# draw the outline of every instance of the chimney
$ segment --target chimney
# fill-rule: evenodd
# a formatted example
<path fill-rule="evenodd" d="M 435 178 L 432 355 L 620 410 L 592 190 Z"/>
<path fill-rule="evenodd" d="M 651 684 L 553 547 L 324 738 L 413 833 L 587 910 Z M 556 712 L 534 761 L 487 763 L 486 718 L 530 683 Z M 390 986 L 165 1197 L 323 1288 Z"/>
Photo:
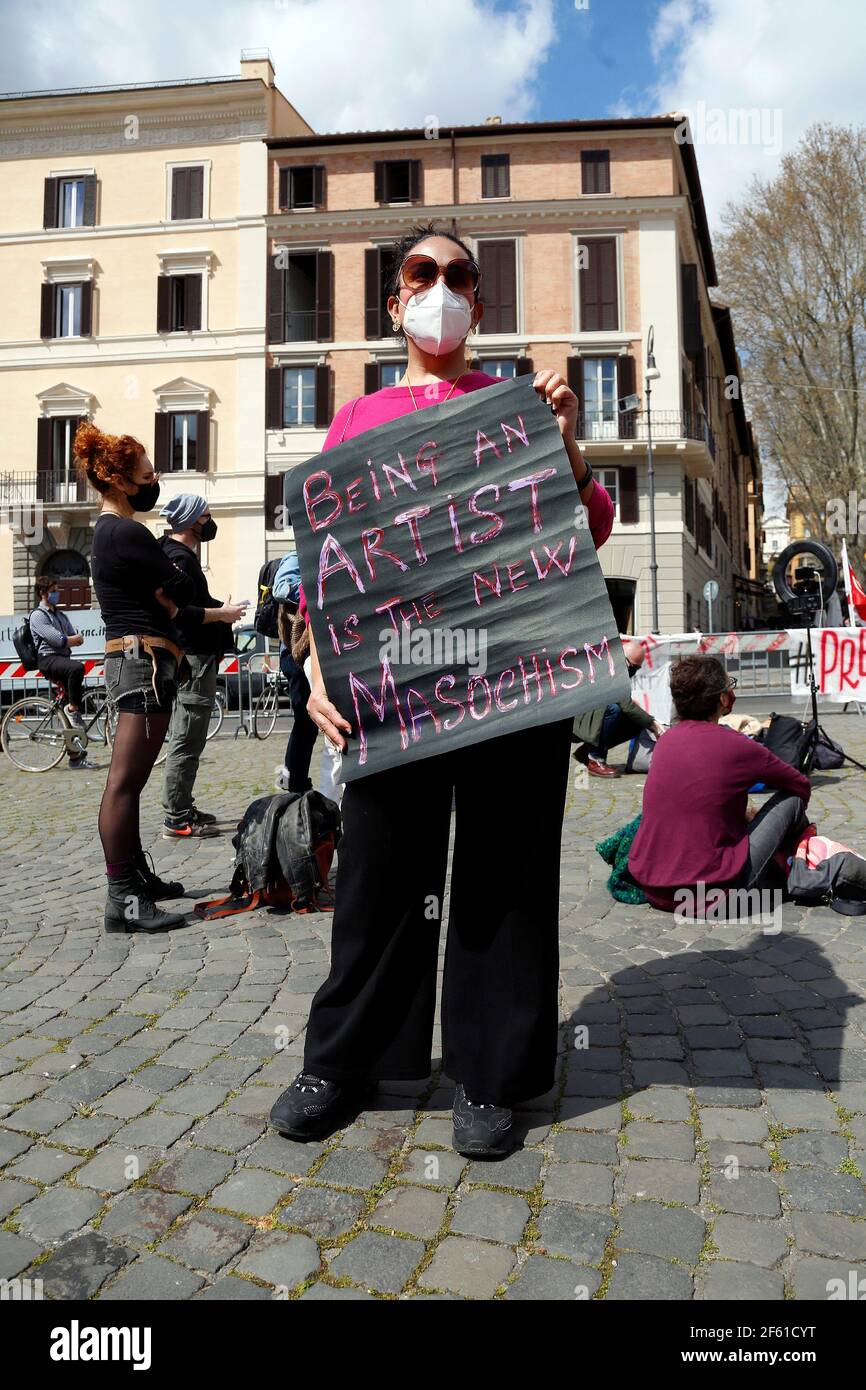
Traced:
<path fill-rule="evenodd" d="M 275 72 L 270 51 L 266 48 L 241 50 L 240 67 L 242 77 L 248 79 L 258 78 L 268 87 L 273 87 L 275 83 Z"/>

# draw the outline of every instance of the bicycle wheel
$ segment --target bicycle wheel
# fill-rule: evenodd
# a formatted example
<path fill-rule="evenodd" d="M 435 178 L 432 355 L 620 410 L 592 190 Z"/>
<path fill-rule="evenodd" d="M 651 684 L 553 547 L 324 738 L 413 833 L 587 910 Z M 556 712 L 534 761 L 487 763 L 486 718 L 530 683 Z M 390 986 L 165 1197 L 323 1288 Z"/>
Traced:
<path fill-rule="evenodd" d="M 211 712 L 209 727 L 206 736 L 206 741 L 212 738 L 221 730 L 225 715 L 225 698 L 221 691 L 217 690 Z"/>
<path fill-rule="evenodd" d="M 111 705 L 104 687 L 96 687 L 85 690 L 82 700 L 81 711 L 86 726 L 90 729 L 90 720 L 95 719 L 92 728 L 93 732 L 103 744 L 110 746 L 111 738 L 107 727 L 111 716 Z"/>
<path fill-rule="evenodd" d="M 274 729 L 279 709 L 278 690 L 276 682 L 269 682 L 262 690 L 256 700 L 253 712 L 253 736 L 260 739 L 266 739 Z"/>
<path fill-rule="evenodd" d="M 37 773 L 47 771 L 61 763 L 66 751 L 64 733 L 68 726 L 62 713 L 56 704 L 42 697 L 35 696 L 25 698 L 13 704 L 7 712 L 0 727 L 0 743 L 12 762 L 21 770 Z"/>

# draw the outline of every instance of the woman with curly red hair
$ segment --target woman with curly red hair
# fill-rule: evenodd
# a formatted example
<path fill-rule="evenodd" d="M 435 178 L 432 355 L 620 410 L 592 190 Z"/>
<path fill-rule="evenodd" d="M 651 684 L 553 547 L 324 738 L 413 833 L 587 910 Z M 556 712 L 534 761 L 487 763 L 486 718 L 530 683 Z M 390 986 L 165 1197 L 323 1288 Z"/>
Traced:
<path fill-rule="evenodd" d="M 102 496 L 102 507 L 95 524 L 91 556 L 92 579 L 105 625 L 105 684 L 118 716 L 109 773 L 99 812 L 99 832 L 105 856 L 108 887 L 105 921 L 106 931 L 161 930 L 184 922 L 183 914 L 165 912 L 155 905 L 158 899 L 182 895 L 183 885 L 163 882 L 150 870 L 139 839 L 139 799 L 167 733 L 182 653 L 172 619 L 192 597 L 192 581 L 172 564 L 154 536 L 136 517 L 155 508 L 160 489 L 158 479 L 142 443 L 129 435 L 111 436 L 85 420 L 76 431 L 74 450 L 79 471 Z"/>

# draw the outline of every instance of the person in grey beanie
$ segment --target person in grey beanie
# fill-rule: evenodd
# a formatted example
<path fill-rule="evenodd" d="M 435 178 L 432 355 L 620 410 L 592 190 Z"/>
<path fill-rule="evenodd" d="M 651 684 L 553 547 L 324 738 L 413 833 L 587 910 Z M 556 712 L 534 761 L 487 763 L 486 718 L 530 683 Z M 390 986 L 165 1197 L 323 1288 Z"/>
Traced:
<path fill-rule="evenodd" d="M 165 815 L 163 834 L 166 839 L 181 839 L 214 835 L 216 816 L 199 810 L 194 803 L 193 789 L 215 699 L 217 670 L 222 654 L 233 649 L 232 624 L 243 618 L 248 603 L 222 603 L 211 595 L 200 561 L 201 542 L 214 539 L 218 528 L 210 513 L 206 499 L 196 494 L 181 494 L 171 499 L 160 511 L 170 528 L 159 541 L 172 563 L 193 581 L 193 599 L 176 617 L 191 676 L 179 686 L 169 734 L 169 745 L 166 759 L 163 804 Z"/>

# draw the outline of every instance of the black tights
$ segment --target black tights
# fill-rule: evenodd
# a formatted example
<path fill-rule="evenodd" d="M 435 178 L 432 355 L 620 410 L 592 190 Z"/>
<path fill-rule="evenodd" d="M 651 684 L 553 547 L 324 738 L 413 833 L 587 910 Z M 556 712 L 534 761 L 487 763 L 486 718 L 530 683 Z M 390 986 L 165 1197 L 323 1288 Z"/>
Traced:
<path fill-rule="evenodd" d="M 119 712 L 109 772 L 99 811 L 98 828 L 107 865 L 116 865 L 132 859 L 140 848 L 139 829 L 139 800 L 165 738 L 171 716 L 169 712 L 148 715 Z"/>

